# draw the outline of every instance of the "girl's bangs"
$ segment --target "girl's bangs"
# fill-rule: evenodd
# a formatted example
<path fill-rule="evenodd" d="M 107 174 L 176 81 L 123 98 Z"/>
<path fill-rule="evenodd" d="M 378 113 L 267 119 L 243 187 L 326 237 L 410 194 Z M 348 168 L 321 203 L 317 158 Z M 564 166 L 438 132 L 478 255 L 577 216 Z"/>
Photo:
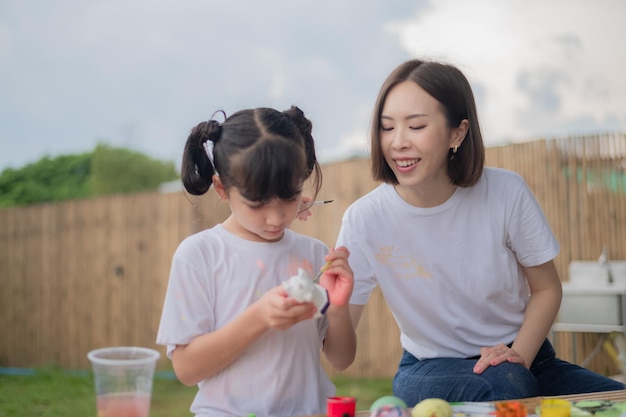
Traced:
<path fill-rule="evenodd" d="M 244 198 L 250 201 L 259 202 L 268 201 L 274 198 L 285 199 L 290 199 L 302 192 L 302 186 L 307 176 L 306 158 L 302 148 L 298 144 L 281 138 L 276 140 L 269 139 L 261 141 L 257 145 L 247 150 L 235 164 L 237 168 L 233 165 L 233 184 Z"/>

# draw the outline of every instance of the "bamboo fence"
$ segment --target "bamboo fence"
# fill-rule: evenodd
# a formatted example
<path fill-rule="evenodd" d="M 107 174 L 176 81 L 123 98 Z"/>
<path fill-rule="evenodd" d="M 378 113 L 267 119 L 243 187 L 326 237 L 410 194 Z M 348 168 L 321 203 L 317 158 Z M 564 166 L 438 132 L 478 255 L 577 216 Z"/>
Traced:
<path fill-rule="evenodd" d="M 228 207 L 211 192 L 202 197 L 191 197 L 182 192 L 162 194 L 154 192 L 13 208 L 0 210 L 0 314 L 0 367 L 37 367 L 53 364 L 70 369 L 88 369 L 86 354 L 90 349 L 113 345 L 137 345 L 155 348 L 162 352 L 159 369 L 171 369 L 163 349 L 154 342 L 167 283 L 171 257 L 179 242 L 190 234 L 220 222 L 228 215 Z M 626 259 L 626 134 L 605 134 L 528 142 L 487 148 L 487 165 L 511 169 L 523 175 L 542 207 L 562 247 L 556 262 L 562 279 L 567 281 L 567 267 L 572 260 L 596 260 L 604 246 L 609 247 L 610 259 Z M 293 229 L 320 239 L 330 246 L 334 245 L 344 211 L 351 203 L 378 185 L 371 180 L 369 162 L 366 158 L 356 158 L 323 166 L 324 184 L 319 198 L 336 200 L 331 204 L 313 207 L 314 215 L 306 222 L 295 222 Z M 397 327 L 380 293 L 376 290 L 366 309 L 358 330 L 359 345 L 356 362 L 340 374 L 363 377 L 389 377 L 394 374 L 401 352 Z M 596 345 L 599 335 L 576 334 L 577 349 L 575 358 L 570 334 L 557 335 L 558 354 L 563 358 L 579 363 Z M 617 364 L 602 352 L 586 366 L 606 375 L 619 372 Z M 331 375 L 339 374 L 326 365 Z"/>

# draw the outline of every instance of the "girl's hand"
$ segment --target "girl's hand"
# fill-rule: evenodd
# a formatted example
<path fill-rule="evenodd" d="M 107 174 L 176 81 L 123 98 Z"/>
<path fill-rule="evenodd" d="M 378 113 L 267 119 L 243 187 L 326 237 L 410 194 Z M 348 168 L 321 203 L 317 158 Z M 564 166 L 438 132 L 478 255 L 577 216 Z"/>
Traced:
<path fill-rule="evenodd" d="M 310 210 L 311 204 L 313 201 L 313 199 L 307 196 L 302 195 L 301 200 L 300 206 L 297 218 L 302 221 L 307 221 L 308 217 L 312 216 L 312 211 Z"/>
<path fill-rule="evenodd" d="M 258 317 L 263 321 L 267 329 L 285 330 L 297 323 L 304 320 L 311 319 L 317 310 L 314 304 L 309 302 L 299 302 L 288 296 L 281 284 L 265 293 L 256 303 L 259 311 Z"/>
<path fill-rule="evenodd" d="M 525 366 L 525 361 L 516 351 L 504 344 L 500 344 L 492 347 L 483 347 L 480 351 L 481 356 L 473 368 L 474 373 L 480 374 L 490 366 L 496 366 L 504 362 L 516 363 Z"/>
<path fill-rule="evenodd" d="M 343 307 L 347 305 L 352 293 L 354 280 L 353 276 L 353 272 L 350 267 L 348 262 L 349 252 L 347 248 L 340 247 L 335 249 L 331 249 L 330 253 L 325 257 L 325 261 L 331 261 L 330 265 L 324 272 L 320 278 L 319 284 L 328 290 L 329 298 L 330 303 L 338 307 Z"/>

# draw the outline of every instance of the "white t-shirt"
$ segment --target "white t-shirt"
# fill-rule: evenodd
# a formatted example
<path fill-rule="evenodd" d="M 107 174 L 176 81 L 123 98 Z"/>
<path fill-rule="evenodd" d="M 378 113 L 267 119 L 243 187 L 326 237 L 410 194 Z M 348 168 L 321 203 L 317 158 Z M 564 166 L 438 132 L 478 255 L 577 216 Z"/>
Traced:
<path fill-rule="evenodd" d="M 200 335 L 211 332 L 227 324 L 269 290 L 296 274 L 299 266 L 313 275 L 322 265 L 328 249 L 321 241 L 286 230 L 281 241 L 270 243 L 244 240 L 227 231 L 221 224 L 188 237 L 181 243 L 174 254 L 169 282 L 156 343 L 168 346 L 167 351 L 169 358 L 176 344 L 187 344 Z M 284 331 L 270 330 L 248 348 L 242 356 L 222 371 L 198 384 L 198 392 L 190 410 L 198 416 L 246 416 L 252 413 L 259 417 L 270 416 L 288 416 L 325 413 L 326 397 L 334 395 L 335 388 L 321 367 L 320 353 L 327 328 L 326 316 L 320 319 L 303 321 Z"/>
<path fill-rule="evenodd" d="M 402 199 L 391 185 L 383 184 L 351 205 L 345 212 L 337 244 L 346 246 L 350 251 L 350 263 L 356 280 L 350 304 L 365 305 L 374 287 L 378 284 L 399 327 L 402 347 L 419 359 L 446 357 L 466 358 L 478 355 L 480 347 L 513 342 L 522 323 L 529 296 L 527 281 L 519 265 L 536 266 L 552 260 L 558 253 L 559 246 L 540 207 L 521 176 L 511 171 L 486 167 L 478 184 L 470 188 L 458 188 L 446 202 L 434 208 L 416 208 Z"/>

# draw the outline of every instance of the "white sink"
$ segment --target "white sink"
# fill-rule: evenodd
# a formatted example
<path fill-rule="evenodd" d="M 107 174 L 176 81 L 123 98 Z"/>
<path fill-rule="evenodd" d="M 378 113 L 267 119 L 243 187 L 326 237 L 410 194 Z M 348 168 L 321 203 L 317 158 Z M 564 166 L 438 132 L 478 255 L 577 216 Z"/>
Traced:
<path fill-rule="evenodd" d="M 616 325 L 621 326 L 625 325 L 626 303 L 626 261 L 614 261 L 609 264 L 611 275 L 613 282 L 609 282 L 609 269 L 595 262 L 575 261 L 570 264 L 569 273 L 569 282 L 563 282 L 563 296 L 558 318 L 558 323 L 569 323 L 599 325 Z"/>

